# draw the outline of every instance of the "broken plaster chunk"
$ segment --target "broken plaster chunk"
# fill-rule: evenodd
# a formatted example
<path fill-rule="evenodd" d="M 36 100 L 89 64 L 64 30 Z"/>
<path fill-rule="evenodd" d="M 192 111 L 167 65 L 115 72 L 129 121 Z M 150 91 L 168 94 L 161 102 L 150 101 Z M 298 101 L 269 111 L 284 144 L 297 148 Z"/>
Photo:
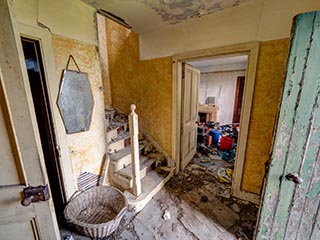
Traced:
<path fill-rule="evenodd" d="M 241 207 L 236 203 L 234 203 L 231 205 L 231 209 L 232 208 L 234 212 L 239 213 L 241 211 Z"/>
<path fill-rule="evenodd" d="M 171 215 L 169 211 L 167 210 L 165 210 L 163 215 L 162 218 L 166 221 L 171 219 Z"/>

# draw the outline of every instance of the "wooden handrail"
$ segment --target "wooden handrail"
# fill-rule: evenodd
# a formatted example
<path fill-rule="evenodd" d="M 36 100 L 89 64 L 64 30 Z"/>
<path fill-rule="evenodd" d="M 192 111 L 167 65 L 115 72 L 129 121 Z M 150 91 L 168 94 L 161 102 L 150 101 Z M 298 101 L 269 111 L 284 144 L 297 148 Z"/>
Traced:
<path fill-rule="evenodd" d="M 129 129 L 131 141 L 131 151 L 132 171 L 132 179 L 133 183 L 132 192 L 135 196 L 139 196 L 141 193 L 141 187 L 140 170 L 140 166 L 139 161 L 140 163 L 139 154 L 139 145 L 138 136 L 139 132 L 138 123 L 138 116 L 135 112 L 136 106 L 133 104 L 131 104 L 131 112 L 129 115 Z"/>

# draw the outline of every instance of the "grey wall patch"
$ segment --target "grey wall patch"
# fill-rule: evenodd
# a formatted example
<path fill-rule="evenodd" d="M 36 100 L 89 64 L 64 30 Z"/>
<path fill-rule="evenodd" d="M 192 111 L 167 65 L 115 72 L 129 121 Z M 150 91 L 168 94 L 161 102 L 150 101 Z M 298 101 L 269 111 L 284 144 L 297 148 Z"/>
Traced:
<path fill-rule="evenodd" d="M 151 8 L 154 11 L 161 16 L 163 21 L 169 21 L 170 24 L 176 24 L 194 18 L 198 18 L 211 13 L 228 8 L 236 6 L 250 0 L 197 0 L 193 1 L 189 0 L 135 0 L 145 4 Z"/>

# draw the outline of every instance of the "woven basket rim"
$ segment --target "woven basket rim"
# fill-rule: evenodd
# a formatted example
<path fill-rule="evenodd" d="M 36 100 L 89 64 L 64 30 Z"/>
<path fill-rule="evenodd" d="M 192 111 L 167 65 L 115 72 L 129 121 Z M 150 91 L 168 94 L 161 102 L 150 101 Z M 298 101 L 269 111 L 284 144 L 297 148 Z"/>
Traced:
<path fill-rule="evenodd" d="M 118 189 L 114 187 L 110 186 L 95 186 L 78 194 L 69 200 L 64 210 L 64 216 L 67 222 L 83 227 L 90 228 L 98 228 L 106 226 L 104 225 L 109 225 L 113 224 L 120 218 L 122 218 L 125 213 L 127 209 L 127 200 L 122 192 Z M 71 201 L 76 199 L 83 194 L 87 193 L 88 192 L 94 190 L 98 188 L 109 188 L 116 191 L 123 197 L 124 201 L 124 207 L 119 211 L 115 217 L 108 221 L 103 223 L 98 223 L 96 224 L 83 222 L 72 218 L 68 215 L 68 209 L 70 205 L 69 204 L 73 202 Z"/>

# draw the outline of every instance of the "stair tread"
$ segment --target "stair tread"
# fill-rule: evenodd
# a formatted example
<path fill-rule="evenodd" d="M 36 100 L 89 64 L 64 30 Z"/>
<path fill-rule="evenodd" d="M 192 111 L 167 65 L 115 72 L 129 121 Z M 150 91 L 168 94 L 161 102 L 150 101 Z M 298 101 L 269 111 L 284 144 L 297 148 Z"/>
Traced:
<path fill-rule="evenodd" d="M 175 168 L 163 167 L 159 167 L 154 170 L 148 173 L 144 179 L 143 178 L 141 182 L 142 188 L 142 193 L 138 197 L 133 195 L 130 191 L 126 190 L 124 194 L 128 202 L 129 208 L 132 209 L 133 207 L 136 212 L 140 211 L 151 199 L 165 184 L 169 179 L 173 176 Z"/>
<path fill-rule="evenodd" d="M 151 159 L 146 156 L 140 156 L 140 171 L 143 171 L 145 167 L 146 168 L 148 168 L 156 161 L 153 159 Z M 133 178 L 132 177 L 132 164 L 129 164 L 129 165 L 124 168 L 123 168 L 116 172 L 116 173 L 129 179 Z"/>
<path fill-rule="evenodd" d="M 130 137 L 129 132 L 125 131 L 125 132 L 120 133 L 117 137 L 113 139 L 109 142 L 108 143 L 108 144 L 112 144 L 118 141 L 120 141 L 126 139 Z"/>
<path fill-rule="evenodd" d="M 131 145 L 128 146 L 117 152 L 111 154 L 110 156 L 110 160 L 113 161 L 117 161 L 130 154 L 131 154 Z M 145 146 L 144 144 L 139 144 L 139 150 L 142 150 Z"/>
<path fill-rule="evenodd" d="M 108 129 L 107 127 L 107 132 L 109 132 L 113 130 L 118 128 L 119 127 L 125 126 L 129 123 L 127 122 L 117 122 L 111 121 L 109 124 Z"/>

